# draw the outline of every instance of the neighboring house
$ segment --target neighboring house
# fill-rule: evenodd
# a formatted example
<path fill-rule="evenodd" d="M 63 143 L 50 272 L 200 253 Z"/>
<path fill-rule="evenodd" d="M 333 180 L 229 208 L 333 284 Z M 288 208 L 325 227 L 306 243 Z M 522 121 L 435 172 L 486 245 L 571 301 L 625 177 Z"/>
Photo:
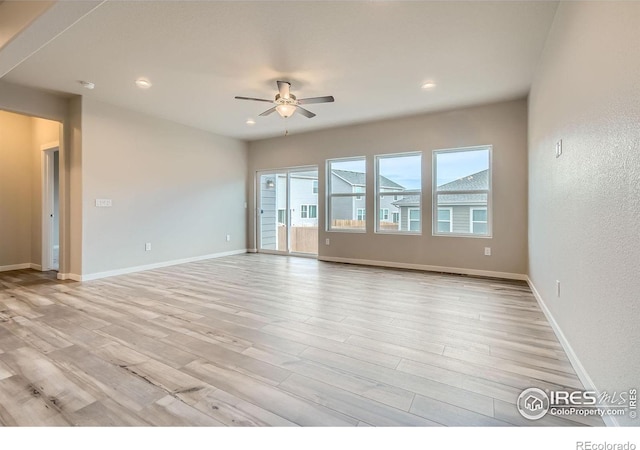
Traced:
<path fill-rule="evenodd" d="M 464 234 L 486 234 L 488 225 L 487 198 L 487 193 L 458 193 L 454 194 L 439 194 L 437 212 L 437 231 L 441 233 Z M 400 230 L 420 230 L 420 196 L 408 196 L 394 203 L 400 210 Z M 488 170 L 484 170 L 445 184 L 438 186 L 438 192 L 447 191 L 470 191 L 487 190 L 489 185 Z"/>
<path fill-rule="evenodd" d="M 332 193 L 365 193 L 366 183 L 366 173 L 342 170 L 332 170 L 331 187 Z M 365 195 L 348 198 L 344 198 L 334 202 L 332 214 L 332 220 L 365 220 L 366 216 L 366 206 Z M 400 209 L 393 204 L 400 196 L 383 196 L 380 202 L 379 209 L 380 218 L 384 222 L 391 222 L 398 223 L 400 219 Z M 406 189 L 404 187 L 381 175 L 380 180 L 380 192 L 390 191 L 395 192 Z"/>

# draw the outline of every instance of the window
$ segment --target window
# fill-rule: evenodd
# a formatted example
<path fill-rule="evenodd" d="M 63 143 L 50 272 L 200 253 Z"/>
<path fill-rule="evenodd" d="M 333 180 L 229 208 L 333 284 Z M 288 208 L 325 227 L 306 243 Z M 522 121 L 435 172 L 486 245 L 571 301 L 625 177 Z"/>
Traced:
<path fill-rule="evenodd" d="M 409 233 L 416 234 L 421 232 L 421 153 L 405 153 L 401 154 L 376 156 L 376 199 L 378 208 L 380 212 L 376 225 L 376 232 Z"/>
<path fill-rule="evenodd" d="M 420 209 L 418 208 L 409 208 L 408 211 L 408 227 L 409 231 L 420 231 Z"/>
<path fill-rule="evenodd" d="M 452 223 L 452 218 L 453 212 L 452 208 L 438 208 L 437 225 L 437 231 L 445 233 L 446 232 L 453 232 Z"/>
<path fill-rule="evenodd" d="M 433 158 L 433 178 L 434 182 L 433 195 L 434 214 L 433 227 L 433 235 L 454 235 L 480 237 L 491 237 L 491 146 L 476 147 L 434 151 Z"/>
<path fill-rule="evenodd" d="M 278 223 L 281 224 L 285 224 L 286 222 L 286 210 L 284 209 L 278 209 L 278 213 L 277 211 L 278 217 Z"/>
<path fill-rule="evenodd" d="M 487 208 L 470 208 L 470 232 L 474 234 L 487 235 L 487 217 Z"/>
<path fill-rule="evenodd" d="M 317 218 L 317 205 L 310 205 L 303 204 L 300 208 L 300 217 L 303 218 Z"/>
<path fill-rule="evenodd" d="M 355 231 L 364 232 L 366 228 L 365 218 L 366 214 L 366 162 L 364 157 L 327 160 L 327 231 Z"/>
<path fill-rule="evenodd" d="M 318 192 L 318 180 L 313 180 L 312 183 L 312 192 L 313 194 L 317 194 Z"/>

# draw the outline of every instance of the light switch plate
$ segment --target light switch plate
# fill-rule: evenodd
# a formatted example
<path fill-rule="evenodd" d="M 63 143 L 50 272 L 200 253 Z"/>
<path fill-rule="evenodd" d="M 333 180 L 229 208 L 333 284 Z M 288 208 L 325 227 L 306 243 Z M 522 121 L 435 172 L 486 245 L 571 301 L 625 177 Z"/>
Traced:
<path fill-rule="evenodd" d="M 98 207 L 111 207 L 112 205 L 112 200 L 110 199 L 96 199 L 95 202 L 95 206 Z"/>

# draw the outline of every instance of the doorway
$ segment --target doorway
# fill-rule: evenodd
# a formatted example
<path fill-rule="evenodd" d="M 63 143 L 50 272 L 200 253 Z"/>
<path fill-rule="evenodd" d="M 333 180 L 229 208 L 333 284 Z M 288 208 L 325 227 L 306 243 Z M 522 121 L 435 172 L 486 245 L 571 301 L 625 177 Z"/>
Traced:
<path fill-rule="evenodd" d="M 42 270 L 59 270 L 60 246 L 60 170 L 59 145 L 58 142 L 42 146 L 43 176 L 42 227 Z"/>
<path fill-rule="evenodd" d="M 318 252 L 318 170 L 316 166 L 310 167 L 292 168 L 279 170 L 258 172 L 256 182 L 258 189 L 257 199 L 258 203 L 258 250 L 265 253 L 290 254 L 309 256 L 316 256 Z"/>

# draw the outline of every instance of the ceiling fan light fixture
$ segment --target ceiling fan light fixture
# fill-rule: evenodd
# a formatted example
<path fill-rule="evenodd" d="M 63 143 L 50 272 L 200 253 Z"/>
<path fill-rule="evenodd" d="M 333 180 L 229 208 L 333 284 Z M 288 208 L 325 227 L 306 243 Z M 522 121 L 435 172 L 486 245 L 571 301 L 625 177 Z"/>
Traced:
<path fill-rule="evenodd" d="M 135 79 L 135 84 L 138 88 L 143 89 L 149 89 L 152 85 L 152 83 L 148 80 L 144 78 L 140 78 L 136 80 Z"/>
<path fill-rule="evenodd" d="M 290 104 L 281 104 L 276 107 L 276 111 L 280 114 L 281 117 L 286 118 L 287 118 L 294 114 L 294 113 L 296 109 L 296 105 Z"/>

